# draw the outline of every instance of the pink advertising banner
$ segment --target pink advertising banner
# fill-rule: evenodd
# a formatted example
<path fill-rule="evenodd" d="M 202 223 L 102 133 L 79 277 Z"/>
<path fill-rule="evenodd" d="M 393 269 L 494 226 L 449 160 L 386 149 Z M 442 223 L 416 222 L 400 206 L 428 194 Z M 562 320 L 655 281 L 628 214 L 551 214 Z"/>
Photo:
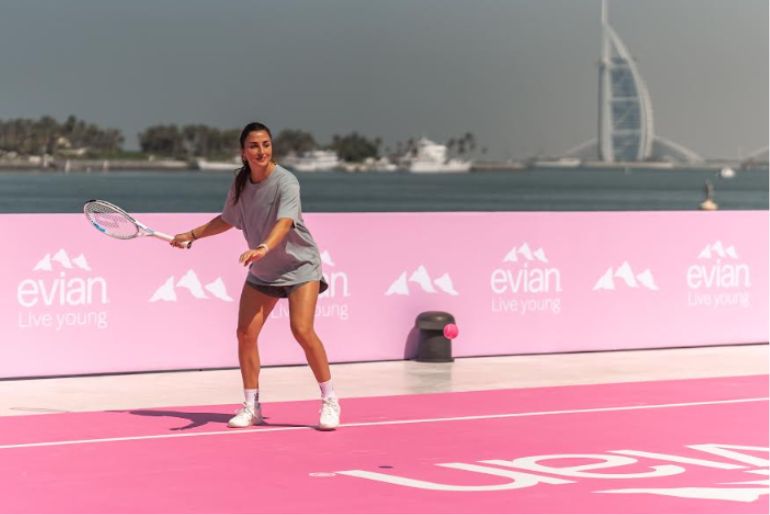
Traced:
<path fill-rule="evenodd" d="M 455 357 L 768 342 L 768 213 L 763 211 L 733 212 L 444 213 L 377 213 L 305 214 L 306 221 L 321 250 L 329 290 L 320 297 L 315 323 L 332 362 L 402 359 L 415 355 L 415 316 L 424 311 L 447 311 L 455 316 L 461 335 L 452 343 Z M 239 298 L 246 271 L 237 261 L 246 244 L 237 230 L 197 242 L 190 251 L 174 249 L 153 237 L 124 242 L 103 236 L 79 214 L 0 215 L 0 230 L 4 236 L 3 265 L 0 275 L 0 378 L 133 371 L 237 367 L 235 331 Z M 278 302 L 260 338 L 260 354 L 264 365 L 304 364 L 304 355 L 291 336 L 287 301 Z M 145 214 L 137 217 L 151 227 L 171 234 L 210 220 L 212 214 Z"/>

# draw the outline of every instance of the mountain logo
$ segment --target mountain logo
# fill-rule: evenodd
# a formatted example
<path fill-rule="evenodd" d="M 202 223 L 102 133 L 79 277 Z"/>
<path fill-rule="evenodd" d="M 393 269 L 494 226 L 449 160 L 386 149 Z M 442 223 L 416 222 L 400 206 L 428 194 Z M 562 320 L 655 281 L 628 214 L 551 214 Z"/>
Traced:
<path fill-rule="evenodd" d="M 460 295 L 455 289 L 450 275 L 446 273 L 435 279 L 432 279 L 425 266 L 420 265 L 416 270 L 410 273 L 406 271 L 402 272 L 398 278 L 391 284 L 385 294 L 387 296 L 394 295 L 410 295 L 409 282 L 413 283 L 419 286 L 425 292 L 433 294 L 439 293 L 436 288 L 442 292 L 454 296 Z"/>
<path fill-rule="evenodd" d="M 614 291 L 616 288 L 616 279 L 620 279 L 630 288 L 638 288 L 641 286 L 649 290 L 658 291 L 659 289 L 649 268 L 636 275 L 628 261 L 624 261 L 622 265 L 615 270 L 611 267 L 601 276 L 593 287 L 593 291 L 600 290 L 609 290 Z"/>
<path fill-rule="evenodd" d="M 506 255 L 503 260 L 503 262 L 518 262 L 519 260 L 518 256 L 522 257 L 527 261 L 539 261 L 543 263 L 548 263 L 548 260 L 542 247 L 532 252 L 527 242 L 518 247 L 514 246 Z"/>
<path fill-rule="evenodd" d="M 233 302 L 221 277 L 207 284 L 203 285 L 195 272 L 191 269 L 186 272 L 177 282 L 174 276 L 168 277 L 164 282 L 153 294 L 148 302 L 164 301 L 169 302 L 176 302 L 178 299 L 176 292 L 178 288 L 186 289 L 196 299 L 209 299 L 207 292 L 217 299 L 227 302 Z"/>
<path fill-rule="evenodd" d="M 321 260 L 324 265 L 332 266 L 336 266 L 333 260 L 329 251 L 328 250 L 324 250 L 320 255 Z"/>
<path fill-rule="evenodd" d="M 48 253 L 40 260 L 38 262 L 33 269 L 33 271 L 53 271 L 55 262 L 59 267 L 67 270 L 71 270 L 76 267 L 82 270 L 90 272 L 92 270 L 87 261 L 85 255 L 81 253 L 79 256 L 71 259 L 68 254 L 64 249 L 60 249 L 59 251 L 52 255 Z"/>
<path fill-rule="evenodd" d="M 727 257 L 737 260 L 738 256 L 734 246 L 730 246 L 725 248 L 721 241 L 718 240 L 714 243 L 706 245 L 698 255 L 698 259 L 726 258 Z"/>
<path fill-rule="evenodd" d="M 342 270 L 337 269 L 330 272 L 325 272 L 323 276 L 329 288 L 318 296 L 321 299 L 329 299 L 337 297 L 346 298 L 351 296 L 350 289 L 350 280 L 348 274 Z M 324 250 L 320 255 L 321 261 L 324 267 L 335 267 L 337 266 L 328 250 Z"/>

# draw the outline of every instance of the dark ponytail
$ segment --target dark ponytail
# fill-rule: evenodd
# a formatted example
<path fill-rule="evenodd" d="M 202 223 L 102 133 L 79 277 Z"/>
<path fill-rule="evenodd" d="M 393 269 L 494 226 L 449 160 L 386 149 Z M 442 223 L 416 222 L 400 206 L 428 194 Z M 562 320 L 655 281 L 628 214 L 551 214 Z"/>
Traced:
<path fill-rule="evenodd" d="M 250 169 L 246 160 L 242 158 L 242 163 L 243 165 L 236 175 L 235 180 L 235 196 L 232 204 L 237 204 L 248 179 L 250 174 Z M 259 131 L 266 131 L 272 142 L 272 134 L 269 128 L 264 124 L 257 122 L 253 122 L 246 125 L 241 132 L 239 140 L 241 150 L 244 150 L 245 141 L 249 133 Z"/>

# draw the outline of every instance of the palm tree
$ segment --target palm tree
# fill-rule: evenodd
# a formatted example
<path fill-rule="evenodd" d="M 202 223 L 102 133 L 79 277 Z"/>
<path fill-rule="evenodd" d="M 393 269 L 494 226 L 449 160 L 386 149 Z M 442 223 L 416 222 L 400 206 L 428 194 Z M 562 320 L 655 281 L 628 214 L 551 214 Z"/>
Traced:
<path fill-rule="evenodd" d="M 447 147 L 449 151 L 450 155 L 457 143 L 456 139 L 451 137 L 447 143 Z"/>
<path fill-rule="evenodd" d="M 471 152 L 475 150 L 476 148 L 476 139 L 474 134 L 470 132 L 467 132 L 465 136 L 468 146 Z"/>
<path fill-rule="evenodd" d="M 301 130 L 285 129 L 279 133 L 274 142 L 274 149 L 276 156 L 281 157 L 291 153 L 302 154 L 317 149 L 318 145 L 315 139 L 311 133 Z M 335 135 L 336 139 L 340 137 Z"/>

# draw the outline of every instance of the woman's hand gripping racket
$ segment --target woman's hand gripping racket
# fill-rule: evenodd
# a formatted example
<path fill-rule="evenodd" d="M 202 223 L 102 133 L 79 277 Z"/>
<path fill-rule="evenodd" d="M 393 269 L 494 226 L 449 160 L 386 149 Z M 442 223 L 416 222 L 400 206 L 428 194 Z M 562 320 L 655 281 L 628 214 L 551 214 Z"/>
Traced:
<path fill-rule="evenodd" d="M 106 235 L 119 239 L 126 240 L 144 236 L 152 236 L 169 242 L 173 241 L 174 237 L 164 233 L 156 231 L 138 221 L 121 208 L 103 200 L 90 200 L 84 204 L 84 213 L 93 226 Z M 183 246 L 189 249 L 192 243 L 191 239 Z"/>

